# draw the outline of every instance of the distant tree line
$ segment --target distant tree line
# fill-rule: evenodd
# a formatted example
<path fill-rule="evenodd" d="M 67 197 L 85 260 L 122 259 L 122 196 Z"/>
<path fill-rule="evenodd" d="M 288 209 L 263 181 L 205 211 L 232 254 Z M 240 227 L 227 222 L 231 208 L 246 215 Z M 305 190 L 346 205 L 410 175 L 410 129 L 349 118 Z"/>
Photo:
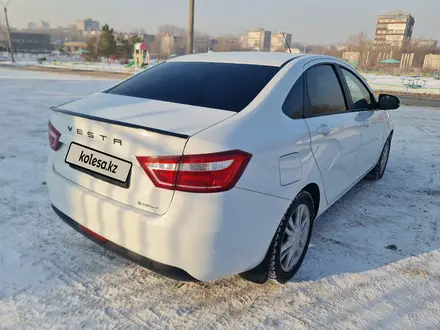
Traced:
<path fill-rule="evenodd" d="M 113 57 L 126 60 L 131 58 L 133 53 L 133 45 L 138 42 L 142 42 L 146 33 L 143 29 L 134 31 L 130 34 L 119 34 L 115 33 L 114 29 L 105 24 L 102 28 L 99 34 L 90 36 L 87 41 L 87 60 L 94 61 L 101 57 L 108 58 Z M 343 52 L 347 51 L 360 53 L 360 64 L 367 69 L 377 64 L 376 53 L 381 52 L 386 50 L 378 50 L 374 47 L 373 42 L 366 33 L 362 32 L 348 37 L 347 41 L 342 45 L 307 45 L 300 43 L 291 43 L 290 48 L 299 48 L 301 52 L 305 51 L 309 53 L 330 55 L 335 57 L 342 58 Z M 214 39 L 209 35 L 196 30 L 195 35 L 195 53 L 211 50 L 218 52 L 223 51 L 242 51 L 249 50 L 244 42 L 244 38 L 233 35 L 225 35 L 217 37 Z M 162 58 L 166 58 L 176 50 L 163 48 L 160 41 L 170 36 L 174 36 L 180 52 L 186 51 L 187 37 L 187 29 L 170 24 L 166 24 L 159 27 L 156 34 L 156 39 L 148 44 L 150 54 Z M 425 54 L 436 52 L 434 50 L 420 47 L 414 42 L 401 49 L 387 49 L 386 51 L 391 52 L 396 59 L 400 59 L 402 52 L 416 53 L 417 62 L 422 60 Z"/>
<path fill-rule="evenodd" d="M 133 34 L 127 36 L 119 35 L 115 38 L 115 33 L 113 28 L 110 28 L 108 24 L 102 26 L 98 39 L 95 35 L 90 36 L 87 42 L 87 49 L 88 53 L 86 57 L 87 61 L 95 61 L 101 57 L 108 58 L 113 57 L 121 59 L 128 59 L 132 57 L 134 44 L 143 41 L 143 35 Z"/>

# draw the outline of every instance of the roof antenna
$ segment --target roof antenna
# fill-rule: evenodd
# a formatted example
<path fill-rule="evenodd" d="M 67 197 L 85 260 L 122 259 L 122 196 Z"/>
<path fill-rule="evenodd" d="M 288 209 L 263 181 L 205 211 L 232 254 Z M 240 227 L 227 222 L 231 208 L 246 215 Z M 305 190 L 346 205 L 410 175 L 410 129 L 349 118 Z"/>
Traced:
<path fill-rule="evenodd" d="M 283 36 L 287 47 L 290 53 L 292 53 L 292 51 L 286 37 L 286 33 L 285 32 L 281 32 Z"/>

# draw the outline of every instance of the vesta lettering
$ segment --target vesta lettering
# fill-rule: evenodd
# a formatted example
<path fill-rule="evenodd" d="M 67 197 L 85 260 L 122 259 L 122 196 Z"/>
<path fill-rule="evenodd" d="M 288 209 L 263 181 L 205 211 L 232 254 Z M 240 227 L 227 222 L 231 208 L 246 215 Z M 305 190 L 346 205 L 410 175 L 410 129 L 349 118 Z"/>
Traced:
<path fill-rule="evenodd" d="M 118 138 L 111 138 L 109 139 L 107 135 L 98 134 L 92 131 L 85 131 L 81 128 L 75 128 L 75 131 L 73 126 L 67 126 L 67 127 L 70 132 L 74 131 L 79 135 L 87 135 L 88 138 L 93 139 L 99 139 L 103 141 L 103 142 L 108 141 L 112 141 L 113 144 L 116 145 L 122 146 L 122 140 Z"/>

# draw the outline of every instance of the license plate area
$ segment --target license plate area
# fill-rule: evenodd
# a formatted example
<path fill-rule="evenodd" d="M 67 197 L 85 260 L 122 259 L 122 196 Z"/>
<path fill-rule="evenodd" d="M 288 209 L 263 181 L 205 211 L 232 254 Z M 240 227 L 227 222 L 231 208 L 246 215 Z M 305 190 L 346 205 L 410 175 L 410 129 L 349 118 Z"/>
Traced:
<path fill-rule="evenodd" d="M 72 142 L 66 155 L 65 161 L 71 168 L 87 174 L 98 179 L 118 186 L 124 188 L 129 188 L 131 175 L 132 163 L 125 160 L 100 151 L 95 149 L 91 148 Z"/>

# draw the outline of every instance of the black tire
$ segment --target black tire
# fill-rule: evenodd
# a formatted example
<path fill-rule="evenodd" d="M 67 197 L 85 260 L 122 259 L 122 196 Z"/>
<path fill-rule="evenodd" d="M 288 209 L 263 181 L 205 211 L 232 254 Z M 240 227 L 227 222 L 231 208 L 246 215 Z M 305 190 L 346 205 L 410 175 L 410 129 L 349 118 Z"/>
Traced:
<path fill-rule="evenodd" d="M 283 284 L 290 280 L 298 271 L 303 261 L 308 249 L 313 228 L 313 221 L 315 218 L 315 213 L 313 199 L 311 195 L 306 191 L 302 191 L 297 196 L 284 215 L 277 229 L 270 246 L 264 259 L 261 264 L 249 271 L 241 274 L 242 277 L 256 283 L 264 283 L 269 280 L 273 280 Z M 281 248 L 289 219 L 300 205 L 304 205 L 308 208 L 310 216 L 309 229 L 303 251 L 299 259 L 290 271 L 284 271 L 281 262 Z"/>
<path fill-rule="evenodd" d="M 387 165 L 389 157 L 391 146 L 392 134 L 390 134 L 390 135 L 385 143 L 378 161 L 375 167 L 367 174 L 365 178 L 369 180 L 380 180 L 383 176 L 385 172 Z M 386 157 L 384 166 L 381 166 L 382 162 L 384 159 L 384 157 Z"/>

